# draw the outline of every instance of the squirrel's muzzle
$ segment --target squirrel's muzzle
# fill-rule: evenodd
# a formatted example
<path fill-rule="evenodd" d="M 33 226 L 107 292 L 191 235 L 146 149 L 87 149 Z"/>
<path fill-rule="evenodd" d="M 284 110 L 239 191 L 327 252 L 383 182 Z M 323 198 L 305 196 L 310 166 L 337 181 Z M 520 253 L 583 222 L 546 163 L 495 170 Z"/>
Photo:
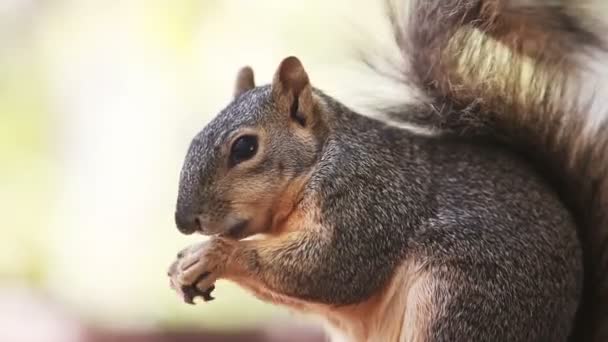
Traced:
<path fill-rule="evenodd" d="M 184 234 L 191 234 L 201 229 L 200 225 L 200 221 L 197 215 L 187 214 L 177 211 L 175 214 L 175 222 L 179 231 Z"/>

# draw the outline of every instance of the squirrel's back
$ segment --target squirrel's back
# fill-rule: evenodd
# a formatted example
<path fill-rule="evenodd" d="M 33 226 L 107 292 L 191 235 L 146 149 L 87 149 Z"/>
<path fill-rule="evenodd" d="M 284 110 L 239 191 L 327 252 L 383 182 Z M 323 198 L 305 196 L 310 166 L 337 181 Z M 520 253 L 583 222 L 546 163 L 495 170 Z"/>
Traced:
<path fill-rule="evenodd" d="M 396 1 L 388 0 L 388 14 L 393 26 L 394 39 L 401 52 L 401 58 L 395 66 L 379 65 L 371 58 L 366 61 L 377 70 L 416 85 L 423 95 L 418 103 L 388 106 L 384 112 L 389 117 L 430 127 L 442 132 L 467 137 L 484 137 L 509 145 L 534 163 L 551 183 L 575 217 L 584 253 L 584 291 L 573 338 L 579 340 L 608 341 L 608 131 L 608 60 L 606 28 L 602 15 L 608 14 L 608 6 L 597 0 L 575 1 L 428 0 Z M 418 108 L 417 115 L 408 117 L 412 107 Z"/>

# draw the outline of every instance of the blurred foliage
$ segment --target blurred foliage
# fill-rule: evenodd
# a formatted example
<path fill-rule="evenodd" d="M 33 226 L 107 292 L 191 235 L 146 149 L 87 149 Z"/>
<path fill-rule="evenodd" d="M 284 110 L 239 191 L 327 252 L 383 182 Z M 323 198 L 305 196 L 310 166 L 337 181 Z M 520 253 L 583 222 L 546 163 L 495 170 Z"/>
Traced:
<path fill-rule="evenodd" d="M 45 222 L 45 211 L 49 208 L 44 204 L 49 202 L 52 195 L 52 181 L 53 167 L 51 159 L 50 136 L 51 121 L 46 101 L 46 90 L 40 63 L 37 59 L 37 47 L 30 31 L 19 27 L 6 28 L 7 31 L 23 33 L 25 37 L 13 37 L 0 46 L 0 206 L 3 212 L 0 233 L 2 240 L 0 251 L 0 277 L 18 276 L 28 284 L 41 285 L 45 277 L 46 269 L 44 263 L 45 249 L 41 236 Z M 14 20 L 4 24 L 18 24 Z"/>
<path fill-rule="evenodd" d="M 0 233 L 0 281 L 6 285 L 17 284 L 46 290 L 50 274 L 56 274 L 54 256 L 49 250 L 49 245 L 62 240 L 61 235 L 71 231 L 52 231 L 52 224 L 66 172 L 64 144 L 72 116 L 66 115 L 64 103 L 72 101 L 70 92 L 62 99 L 61 89 L 57 90 L 57 65 L 91 48 L 89 44 L 79 45 L 88 39 L 95 39 L 97 29 L 112 31 L 121 19 L 129 22 L 121 27 L 131 32 L 151 56 L 161 55 L 176 67 L 169 69 L 187 76 L 196 60 L 196 37 L 205 18 L 219 13 L 219 1 L 179 1 L 156 0 L 147 2 L 129 1 L 121 4 L 101 1 L 85 3 L 64 1 L 48 2 L 15 1 L 0 14 L 0 20 L 11 17 L 0 25 L 0 37 L 7 37 L 0 46 L 0 206 L 3 212 Z M 129 325 L 153 324 L 172 327 L 187 326 L 232 328 L 257 322 L 278 310 L 261 303 L 232 284 L 220 282 L 216 295 L 223 300 L 212 304 L 186 306 L 169 289 L 166 283 L 157 284 L 164 272 L 165 264 L 159 265 L 157 258 L 133 272 L 160 275 L 148 279 L 154 289 L 164 288 L 161 296 L 156 289 L 148 293 L 145 288 L 140 291 L 151 303 L 138 309 L 141 300 L 134 300 L 129 311 L 123 314 L 115 309 L 124 306 L 110 303 L 104 308 L 93 306 L 84 298 L 65 303 L 83 317 L 103 323 Z M 86 273 L 89 266 L 77 262 L 73 265 Z M 67 285 L 73 280 L 65 279 Z"/>
<path fill-rule="evenodd" d="M 341 64 L 345 43 L 338 37 L 349 14 L 366 12 L 370 6 L 356 6 L 365 0 L 350 1 L 216 0 L 112 0 L 2 0 L 0 8 L 0 286 L 25 286 L 38 288 L 80 316 L 102 324 L 216 327 L 231 328 L 250 325 L 285 315 L 285 311 L 264 304 L 229 282 L 218 282 L 215 302 L 192 306 L 184 305 L 168 287 L 165 270 L 177 250 L 196 239 L 179 235 L 173 226 L 172 215 L 181 159 L 192 136 L 230 99 L 234 74 L 243 63 L 255 66 L 257 83 L 268 82 L 280 58 L 293 53 L 304 59 L 312 75 L 327 89 L 337 84 L 327 70 Z"/>

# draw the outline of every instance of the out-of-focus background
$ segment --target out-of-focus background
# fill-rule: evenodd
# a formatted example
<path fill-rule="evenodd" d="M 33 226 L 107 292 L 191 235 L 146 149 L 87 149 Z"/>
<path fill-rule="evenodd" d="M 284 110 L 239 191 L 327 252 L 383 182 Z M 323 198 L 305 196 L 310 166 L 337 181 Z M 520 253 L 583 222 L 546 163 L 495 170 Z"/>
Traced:
<path fill-rule="evenodd" d="M 383 29 L 379 2 L 371 0 L 301 1 L 267 0 L 0 0 L 0 227 L 0 342 L 81 341 L 131 340 L 148 341 L 201 339 L 197 333 L 256 330 L 257 337 L 281 339 L 281 329 L 290 330 L 290 341 L 300 335 L 294 332 L 294 319 L 286 311 L 263 304 L 231 283 L 218 282 L 215 302 L 186 306 L 169 288 L 165 270 L 179 249 L 196 241 L 197 237 L 180 235 L 172 223 L 179 170 L 191 137 L 230 100 L 236 70 L 245 64 L 254 67 L 258 84 L 269 82 L 281 58 L 294 54 L 302 59 L 314 84 L 345 101 L 355 103 L 369 86 L 357 81 L 360 71 L 353 61 L 361 41 L 390 38 Z M 316 331 L 305 326 L 302 331 Z"/>

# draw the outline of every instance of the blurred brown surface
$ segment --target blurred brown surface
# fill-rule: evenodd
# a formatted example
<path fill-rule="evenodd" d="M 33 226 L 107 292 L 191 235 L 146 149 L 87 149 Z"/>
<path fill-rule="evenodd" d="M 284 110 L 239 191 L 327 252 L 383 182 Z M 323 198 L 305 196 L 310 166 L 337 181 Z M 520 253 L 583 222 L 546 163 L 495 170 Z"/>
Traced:
<path fill-rule="evenodd" d="M 124 327 L 100 326 L 92 323 L 64 309 L 62 305 L 42 294 L 25 288 L 0 289 L 0 342 L 170 342 L 239 342 L 243 341 L 256 342 L 277 342 L 282 341 L 305 342 L 316 342 L 327 341 L 320 329 L 313 326 L 297 324 L 293 321 L 287 321 L 283 319 L 267 322 L 258 328 L 227 331 L 204 330 L 190 327 L 167 329 L 158 327 L 154 328 L 149 327 L 150 322 L 143 322 L 140 326 L 129 329 Z"/>
<path fill-rule="evenodd" d="M 274 332 L 270 334 L 261 330 L 255 330 L 236 332 L 237 333 L 204 332 L 198 331 L 194 332 L 170 332 L 148 333 L 116 333 L 100 331 L 92 331 L 86 334 L 82 342 L 189 342 L 242 342 L 246 341 L 251 342 L 277 342 L 281 341 L 304 342 L 316 342 L 327 341 L 320 332 L 308 331 L 304 331 L 300 328 L 292 330 L 287 328 L 282 332 Z"/>

